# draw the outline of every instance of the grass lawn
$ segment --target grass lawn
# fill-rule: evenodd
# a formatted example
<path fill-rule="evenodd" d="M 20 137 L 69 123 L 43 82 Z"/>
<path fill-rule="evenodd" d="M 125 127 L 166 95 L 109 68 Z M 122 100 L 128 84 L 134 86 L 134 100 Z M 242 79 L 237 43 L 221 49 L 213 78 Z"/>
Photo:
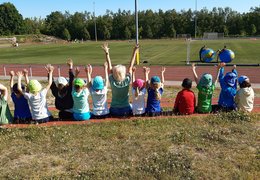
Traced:
<path fill-rule="evenodd" d="M 249 115 L 235 113 L 196 117 L 161 118 L 147 120 L 139 119 L 130 121 L 112 122 L 83 125 L 75 125 L 55 127 L 32 127 L 25 129 L 0 129 L 0 179 L 48 179 L 55 178 L 70 179 L 74 178 L 83 179 L 256 179 L 260 176 L 259 151 L 259 114 Z"/>
<path fill-rule="evenodd" d="M 12 63 L 19 64 L 44 64 L 48 63 L 55 64 L 63 64 L 67 58 L 72 58 L 76 64 L 81 65 L 88 63 L 95 65 L 102 65 L 104 61 L 104 54 L 100 46 L 101 46 L 103 42 L 91 42 L 68 44 L 22 44 L 17 48 L 0 48 L 0 58 L 2 64 L 8 64 Z M 147 60 L 150 65 L 184 65 L 187 57 L 187 44 L 185 40 L 140 40 L 140 53 L 141 61 Z M 215 50 L 222 49 L 224 45 L 231 49 L 235 52 L 236 56 L 235 60 L 233 62 L 237 64 L 254 63 L 260 63 L 260 52 L 256 50 L 260 48 L 259 40 L 241 39 L 240 40 L 234 39 L 225 39 L 223 40 L 207 40 L 191 41 L 191 50 L 190 55 L 192 61 L 197 61 L 199 49 L 204 45 Z M 134 41 L 109 41 L 111 59 L 113 64 L 128 64 L 132 53 L 132 48 L 134 45 Z"/>

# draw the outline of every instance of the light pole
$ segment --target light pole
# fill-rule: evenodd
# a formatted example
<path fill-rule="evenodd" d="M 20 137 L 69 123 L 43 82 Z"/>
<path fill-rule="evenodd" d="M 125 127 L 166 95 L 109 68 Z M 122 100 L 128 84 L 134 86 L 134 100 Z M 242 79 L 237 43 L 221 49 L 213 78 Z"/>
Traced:
<path fill-rule="evenodd" d="M 139 36 L 138 21 L 138 4 L 137 0 L 135 0 L 135 16 L 136 30 L 136 45 L 140 44 L 139 43 Z M 140 61 L 139 58 L 140 58 L 139 54 L 139 50 L 138 49 L 136 56 L 136 62 L 138 66 Z"/>
<path fill-rule="evenodd" d="M 197 30 L 197 0 L 195 0 L 195 33 L 194 36 L 196 40 Z"/>
<path fill-rule="evenodd" d="M 94 10 L 93 14 L 94 16 L 94 21 L 95 35 L 95 40 L 97 43 L 97 30 L 96 23 L 95 10 L 95 2 L 93 2 L 93 6 Z"/>

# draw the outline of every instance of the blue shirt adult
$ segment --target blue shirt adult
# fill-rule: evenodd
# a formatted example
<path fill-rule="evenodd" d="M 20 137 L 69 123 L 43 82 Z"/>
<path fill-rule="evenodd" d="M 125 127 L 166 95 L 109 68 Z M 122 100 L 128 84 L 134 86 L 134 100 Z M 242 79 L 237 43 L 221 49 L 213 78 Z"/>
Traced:
<path fill-rule="evenodd" d="M 235 109 L 236 107 L 234 99 L 235 96 L 237 91 L 237 73 L 236 69 L 233 69 L 232 72 L 227 73 L 224 77 L 224 67 L 220 68 L 219 79 L 221 90 L 219 98 L 218 105 L 222 107 L 231 109 Z"/>
<path fill-rule="evenodd" d="M 32 117 L 31 114 L 28 103 L 27 99 L 22 95 L 18 98 L 13 91 L 11 94 L 11 97 L 14 103 L 15 107 L 14 114 L 14 118 L 23 119 L 31 118 Z"/>

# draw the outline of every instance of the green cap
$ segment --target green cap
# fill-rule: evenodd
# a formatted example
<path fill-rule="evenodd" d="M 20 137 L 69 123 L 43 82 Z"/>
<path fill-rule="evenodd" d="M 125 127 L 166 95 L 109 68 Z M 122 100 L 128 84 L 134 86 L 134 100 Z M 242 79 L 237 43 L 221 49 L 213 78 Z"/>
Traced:
<path fill-rule="evenodd" d="M 74 85 L 76 85 L 82 87 L 83 87 L 85 83 L 83 79 L 79 78 L 76 78 L 74 81 Z"/>

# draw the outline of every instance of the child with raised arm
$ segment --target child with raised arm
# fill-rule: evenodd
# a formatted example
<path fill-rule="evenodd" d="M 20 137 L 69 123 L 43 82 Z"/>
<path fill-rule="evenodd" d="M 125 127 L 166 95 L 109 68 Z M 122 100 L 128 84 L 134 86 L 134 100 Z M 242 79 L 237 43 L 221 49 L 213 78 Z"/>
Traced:
<path fill-rule="evenodd" d="M 89 108 L 88 97 L 90 93 L 88 87 L 89 87 L 89 83 L 86 84 L 84 80 L 80 78 L 76 78 L 73 82 L 72 94 L 73 102 L 73 106 L 72 110 L 73 112 L 73 116 L 74 120 L 80 121 L 84 120 L 88 120 L 91 118 L 91 114 Z M 78 77 L 79 72 L 80 72 L 79 68 L 76 68 L 75 77 Z M 87 74 L 88 76 L 88 70 L 86 66 L 85 71 Z"/>
<path fill-rule="evenodd" d="M 132 107 L 133 115 L 137 116 L 141 116 L 145 114 L 145 100 L 146 88 L 146 84 L 148 80 L 148 78 L 149 68 L 144 67 L 143 69 L 144 71 L 145 79 L 146 77 L 145 81 L 141 79 L 135 79 L 135 77 L 136 67 L 133 67 L 132 74 Z"/>
<path fill-rule="evenodd" d="M 28 103 L 28 102 L 20 91 L 18 91 L 18 85 L 16 82 L 14 85 L 14 78 L 15 74 L 14 71 L 10 71 L 10 81 L 11 97 L 14 104 L 14 119 L 13 123 L 19 123 L 23 124 L 24 123 L 28 123 L 31 121 L 32 117 Z M 28 81 L 28 72 L 25 68 L 23 71 L 24 76 L 26 80 L 26 84 L 28 84 L 27 79 Z M 21 84 L 21 87 L 24 92 L 25 90 L 25 85 Z"/>
<path fill-rule="evenodd" d="M 147 91 L 148 95 L 147 100 L 146 112 L 148 116 L 157 116 L 161 115 L 162 111 L 161 104 L 160 105 L 162 95 L 164 90 L 164 79 L 165 67 L 162 67 L 161 72 L 161 79 L 157 76 L 153 76 L 151 79 L 149 83 L 147 83 Z M 149 71 L 150 70 L 146 71 L 146 75 L 148 78 Z"/>
<path fill-rule="evenodd" d="M 91 79 L 92 68 L 91 65 L 88 65 L 87 67 L 88 79 L 88 83 L 90 83 L 90 85 L 89 89 L 92 99 L 93 106 L 93 110 L 91 116 L 92 119 L 98 119 L 105 118 L 109 116 L 109 111 L 107 101 L 108 83 L 108 65 L 106 61 L 104 64 L 105 77 L 105 81 L 101 76 L 97 76 L 93 79 Z"/>
<path fill-rule="evenodd" d="M 236 105 L 234 99 L 237 89 L 237 76 L 236 65 L 233 66 L 232 72 L 228 72 L 224 77 L 224 69 L 225 63 L 220 63 L 219 82 L 221 87 L 221 91 L 219 96 L 218 107 L 219 105 L 219 110 L 226 111 L 226 112 L 231 111 L 236 109 Z"/>
<path fill-rule="evenodd" d="M 240 88 L 237 92 L 235 98 L 235 102 L 237 106 L 238 110 L 244 111 L 247 112 L 251 112 L 253 110 L 254 102 L 254 90 L 252 89 L 250 81 L 248 77 L 246 76 L 240 76 L 238 79 L 238 81 Z"/>
<path fill-rule="evenodd" d="M 59 114 L 58 115 L 60 120 L 72 120 L 73 118 L 72 108 L 73 106 L 73 101 L 71 92 L 72 92 L 73 81 L 74 79 L 73 66 L 73 62 L 70 58 L 67 62 L 67 64 L 69 67 L 69 83 L 66 78 L 62 77 L 59 77 L 55 80 L 57 81 L 53 81 L 51 87 L 50 86 L 53 95 L 55 98 L 55 107 L 59 110 Z"/>
<path fill-rule="evenodd" d="M 129 87 L 131 82 L 132 70 L 138 48 L 136 45 L 133 51 L 133 52 L 128 70 L 128 72 L 126 72 L 126 67 L 122 65 L 117 65 L 112 68 L 111 60 L 110 60 L 108 44 L 106 42 L 102 47 L 105 53 L 107 63 L 108 63 L 109 76 L 109 80 L 112 91 L 112 100 L 110 108 L 110 114 L 117 117 L 128 116 L 132 114 L 132 111 L 131 106 L 129 102 Z"/>
<path fill-rule="evenodd" d="M 185 78 L 182 83 L 182 85 L 183 89 L 179 92 L 178 93 L 176 99 L 175 98 L 174 110 L 173 110 L 175 114 L 180 115 L 189 115 L 194 113 L 195 109 L 196 102 L 196 98 L 194 93 L 191 89 L 192 85 L 192 80 L 188 78 Z"/>
<path fill-rule="evenodd" d="M 0 96 L 0 125 L 2 125 L 12 123 L 13 119 L 12 115 L 9 108 L 7 101 L 8 97 L 8 91 L 6 87 L 4 85 L 0 84 L 0 93 L 1 91 Z"/>
<path fill-rule="evenodd" d="M 216 83 L 218 82 L 218 78 L 219 74 L 220 65 L 218 66 L 218 70 L 216 74 L 215 82 L 213 84 L 212 75 L 208 73 L 204 73 L 199 80 L 198 76 L 196 72 L 196 67 L 194 63 L 192 65 L 192 69 L 195 81 L 197 85 L 198 93 L 198 102 L 197 109 L 198 113 L 210 113 L 212 110 L 212 99 L 213 93 L 215 89 Z"/>
<path fill-rule="evenodd" d="M 23 91 L 22 88 L 21 83 L 21 79 L 23 75 L 24 74 L 20 71 L 16 73 L 18 78 L 18 91 L 28 100 L 31 111 L 33 121 L 36 123 L 44 123 L 49 121 L 53 119 L 53 118 L 49 110 L 48 111 L 47 99 L 46 97 L 52 83 L 52 82 L 54 67 L 49 64 L 45 67 L 47 71 L 49 74 L 48 82 L 47 86 L 43 89 L 42 90 L 42 85 L 37 81 L 39 80 L 30 80 L 28 85 L 29 89 L 28 93 Z"/>

